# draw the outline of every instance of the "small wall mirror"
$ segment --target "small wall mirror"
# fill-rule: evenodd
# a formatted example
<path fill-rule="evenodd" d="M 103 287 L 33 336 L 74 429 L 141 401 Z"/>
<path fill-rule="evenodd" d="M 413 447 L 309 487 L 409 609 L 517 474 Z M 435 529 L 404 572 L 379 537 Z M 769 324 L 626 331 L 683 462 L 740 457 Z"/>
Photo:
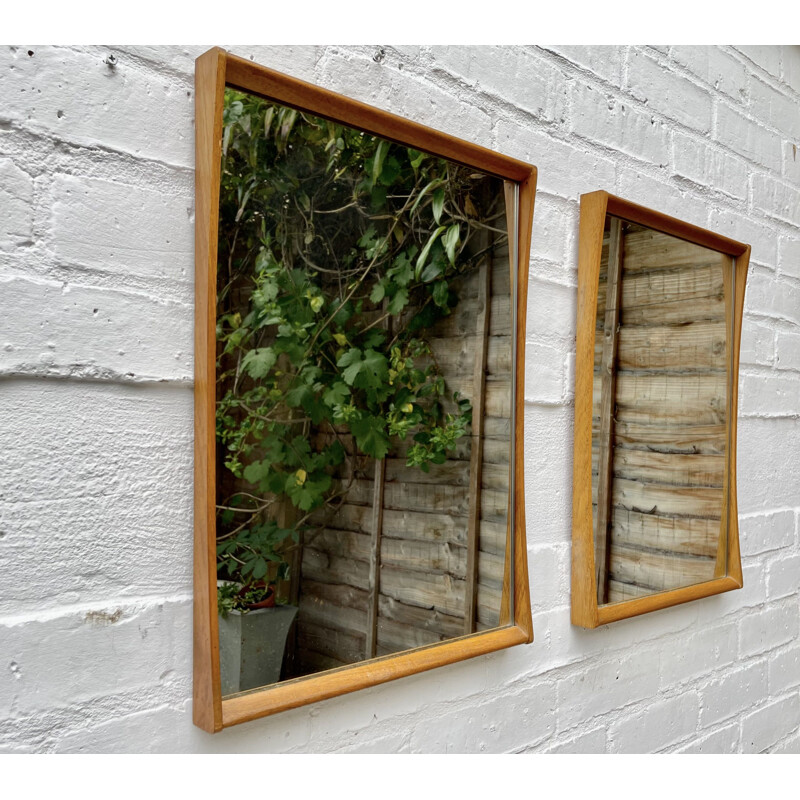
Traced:
<path fill-rule="evenodd" d="M 195 720 L 210 730 L 531 639 L 521 488 L 521 382 L 526 278 L 534 169 L 215 50 L 198 60 L 197 509 Z"/>
<path fill-rule="evenodd" d="M 598 191 L 581 198 L 578 358 L 576 370 L 575 465 L 573 540 L 573 623 L 589 627 L 741 586 L 735 482 L 736 410 L 739 343 L 749 247 Z"/>

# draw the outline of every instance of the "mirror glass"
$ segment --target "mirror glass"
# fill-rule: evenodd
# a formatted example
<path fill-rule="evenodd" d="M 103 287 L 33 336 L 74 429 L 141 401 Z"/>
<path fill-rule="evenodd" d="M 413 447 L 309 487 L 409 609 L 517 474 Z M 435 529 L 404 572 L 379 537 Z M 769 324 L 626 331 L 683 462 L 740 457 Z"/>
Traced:
<path fill-rule="evenodd" d="M 497 627 L 509 620 L 511 539 L 509 510 L 512 431 L 514 253 L 508 243 L 516 240 L 516 187 L 490 175 L 252 95 L 227 88 L 224 105 L 218 235 L 216 404 L 217 564 L 222 696 Z"/>
<path fill-rule="evenodd" d="M 667 234 L 607 215 L 602 252 L 595 335 L 592 437 L 592 493 L 596 575 L 599 606 L 704 582 L 725 575 L 727 530 L 722 512 L 728 447 L 727 430 L 731 365 L 731 309 L 733 258 Z"/>

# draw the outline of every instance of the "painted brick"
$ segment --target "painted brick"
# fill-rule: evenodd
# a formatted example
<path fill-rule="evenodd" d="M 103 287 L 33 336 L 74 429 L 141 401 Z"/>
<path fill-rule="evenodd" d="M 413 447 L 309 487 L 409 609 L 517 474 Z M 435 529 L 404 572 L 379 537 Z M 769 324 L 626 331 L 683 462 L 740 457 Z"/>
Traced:
<path fill-rule="evenodd" d="M 781 236 L 779 241 L 778 250 L 778 262 L 780 275 L 800 279 L 800 237 Z"/>
<path fill-rule="evenodd" d="M 191 727 L 191 708 L 180 710 L 164 705 L 157 708 L 141 711 L 66 734 L 58 742 L 55 748 L 56 753 L 182 753 L 191 752 L 189 738 L 176 739 L 174 731 Z"/>
<path fill-rule="evenodd" d="M 688 744 L 676 749 L 675 753 L 690 754 L 724 754 L 737 752 L 739 744 L 739 724 L 735 723 L 720 728 L 712 733 L 692 741 Z"/>
<path fill-rule="evenodd" d="M 602 727 L 586 732 L 579 732 L 575 735 L 549 748 L 546 752 L 553 754 L 599 754 L 607 752 L 606 741 L 606 730 Z"/>
<path fill-rule="evenodd" d="M 0 200 L 3 210 L 0 226 L 0 252 L 12 250 L 18 246 L 32 243 L 33 212 L 32 208 L 33 190 L 33 179 L 10 159 L 0 157 Z"/>
<path fill-rule="evenodd" d="M 649 658 L 632 654 L 606 663 L 590 664 L 571 676 L 558 681 L 558 731 L 564 731 L 593 718 L 614 711 L 618 711 L 635 702 L 655 696 L 658 682 L 656 665 L 658 657 L 651 653 Z"/>
<path fill-rule="evenodd" d="M 782 71 L 781 76 L 784 82 L 796 91 L 800 85 L 800 55 L 796 46 L 788 45 L 781 45 L 779 48 L 781 52 L 781 61 Z"/>
<path fill-rule="evenodd" d="M 775 77 L 780 76 L 781 66 L 781 51 L 779 47 L 772 45 L 736 45 L 735 49 L 741 53 L 751 62 Z"/>
<path fill-rule="evenodd" d="M 800 142 L 784 141 L 782 146 L 783 160 L 783 169 L 782 174 L 785 179 L 794 185 L 800 184 L 800 159 L 798 159 L 798 150 L 800 150 Z"/>
<path fill-rule="evenodd" d="M 738 630 L 736 624 L 732 622 L 710 630 L 702 629 L 682 637 L 678 646 L 664 648 L 660 665 L 661 685 L 662 691 L 687 682 L 696 681 L 699 677 L 723 669 L 734 662 L 737 657 Z"/>
<path fill-rule="evenodd" d="M 800 645 L 793 644 L 789 649 L 772 655 L 769 662 L 769 688 L 771 696 L 776 696 L 795 688 L 800 684 Z"/>
<path fill-rule="evenodd" d="M 351 741 L 335 750 L 336 753 L 365 754 L 383 754 L 410 753 L 410 733 L 406 731 L 393 732 L 382 736 L 371 735 L 368 731 L 354 731 L 351 735 Z"/>
<path fill-rule="evenodd" d="M 796 333 L 791 331 L 778 331 L 776 335 L 777 348 L 776 366 L 781 369 L 788 369 L 800 371 L 800 332 Z"/>
<path fill-rule="evenodd" d="M 800 554 L 782 558 L 771 563 L 769 567 L 767 580 L 768 596 L 772 599 L 777 599 L 800 592 Z"/>
<path fill-rule="evenodd" d="M 152 278 L 160 278 L 190 286 L 193 273 L 193 228 L 190 217 L 193 210 L 193 202 L 189 197 L 173 196 L 109 181 L 57 175 L 53 183 L 52 220 L 52 244 L 55 257 L 71 264 L 120 275 L 131 273 Z"/>
<path fill-rule="evenodd" d="M 634 108 L 632 103 L 624 101 L 609 93 L 575 81 L 571 88 L 569 117 L 571 121 L 570 130 L 583 138 L 597 142 L 613 150 L 648 161 L 660 166 L 668 163 L 670 155 L 670 141 L 668 128 L 653 115 Z"/>
<path fill-rule="evenodd" d="M 800 712 L 800 696 L 796 693 L 791 696 L 768 704 L 744 717 L 741 724 L 742 752 L 747 753 L 760 753 L 775 745 L 785 736 L 793 732 L 797 729 Z"/>
<path fill-rule="evenodd" d="M 497 148 L 500 152 L 534 164 L 537 168 L 537 190 L 577 202 L 580 194 L 602 188 L 612 189 L 615 180 L 616 167 L 612 159 L 592 148 L 582 147 L 569 140 L 556 139 L 530 126 L 521 126 L 511 121 L 500 119 L 496 127 Z"/>
<path fill-rule="evenodd" d="M 5 715 L 13 708 L 18 716 L 30 711 L 66 706 L 75 701 L 85 701 L 137 687 L 145 691 L 157 690 L 172 670 L 188 671 L 190 659 L 191 602 L 128 605 L 112 604 L 99 608 L 88 607 L 44 620 L 32 620 L 11 625 L 0 618 L 0 635 L 4 657 L 15 665 L 18 679 L 5 668 L 0 686 L 0 707 Z"/>
<path fill-rule="evenodd" d="M 664 69 L 660 64 L 647 54 L 637 49 L 632 49 L 628 52 L 626 85 L 628 90 L 641 102 L 658 113 L 668 115 L 677 122 L 705 134 L 710 130 L 712 121 L 712 100 L 707 91 L 683 77 Z"/>
<path fill-rule="evenodd" d="M 552 607 L 555 600 L 569 581 L 570 567 L 570 554 L 568 546 L 562 545 L 554 547 L 541 547 L 535 546 L 529 549 L 529 573 L 532 592 L 531 602 L 534 609 L 544 609 Z"/>
<path fill-rule="evenodd" d="M 192 478 L 192 395 L 189 388 L 116 386 L 99 382 L 62 382 L 30 379 L 6 381 L 0 398 L 0 456 L 0 567 L 4 572 L 4 589 L 0 603 L 0 617 L 114 597 L 190 592 L 192 564 L 183 557 L 191 537 L 191 497 L 182 486 Z"/>
<path fill-rule="evenodd" d="M 798 614 L 797 602 L 788 605 L 774 606 L 758 612 L 748 614 L 740 623 L 740 655 L 745 656 L 758 655 L 797 638 L 800 621 Z"/>
<path fill-rule="evenodd" d="M 754 205 L 766 215 L 796 226 L 800 224 L 800 191 L 795 187 L 768 176 L 758 174 L 753 176 L 753 187 Z"/>
<path fill-rule="evenodd" d="M 749 113 L 763 124 L 781 131 L 786 135 L 796 141 L 800 138 L 800 115 L 797 108 L 797 101 L 783 92 L 779 91 L 768 85 L 756 76 L 751 76 L 748 85 L 748 91 L 750 103 Z"/>
<path fill-rule="evenodd" d="M 741 200 L 747 196 L 748 186 L 748 176 L 745 164 L 742 160 L 720 149 L 709 146 L 705 140 L 675 132 L 673 136 L 672 174 L 686 178 L 695 183 L 724 193 Z"/>
<path fill-rule="evenodd" d="M 709 209 L 707 227 L 711 230 L 740 242 L 751 245 L 751 263 L 774 265 L 777 252 L 777 239 L 774 229 L 767 223 L 761 220 L 755 220 L 750 216 L 735 213 L 710 205 Z M 750 278 L 748 277 L 748 293 L 750 288 Z"/>
<path fill-rule="evenodd" d="M 800 376 L 791 373 L 768 371 L 763 370 L 758 373 L 749 373 L 740 374 L 739 384 L 740 388 L 740 414 L 747 415 L 786 415 L 791 416 L 796 414 L 796 405 L 797 399 L 800 394 Z"/>
<path fill-rule="evenodd" d="M 568 521 L 571 507 L 572 453 L 561 443 L 571 440 L 572 418 L 570 413 L 562 407 L 544 406 L 533 406 L 526 404 L 524 420 L 524 441 L 526 470 L 525 485 L 526 519 L 529 546 L 540 544 L 551 545 L 568 541 L 571 534 L 571 528 Z"/>
<path fill-rule="evenodd" d="M 30 58 L 25 48 L 5 47 L 2 51 L 2 66 L 0 70 L 0 94 L 4 99 L 2 113 L 4 117 L 33 130 L 45 132 L 75 144 L 107 147 L 141 157 L 186 166 L 193 165 L 193 138 L 191 126 L 193 96 L 191 80 L 166 79 L 156 71 L 144 70 L 123 62 L 113 69 L 103 63 L 104 55 L 83 53 L 66 47 L 39 47 Z"/>
<path fill-rule="evenodd" d="M 275 70 L 289 74 L 313 83 L 315 66 L 324 51 L 324 46 L 286 46 L 282 47 L 263 45 L 249 46 L 232 46 L 226 49 L 233 54 L 251 60 Z M 208 49 L 208 47 L 195 45 L 173 47 L 168 50 L 157 46 L 125 45 L 114 47 L 114 53 L 123 62 L 127 53 L 156 69 L 173 71 L 186 76 L 189 80 L 193 80 L 195 59 Z"/>
<path fill-rule="evenodd" d="M 537 56 L 524 50 L 502 47 L 435 46 L 430 49 L 435 65 L 457 76 L 478 90 L 506 101 L 513 100 L 514 106 L 535 118 L 551 122 L 560 122 L 564 117 L 566 102 L 564 90 L 564 75 Z"/>
<path fill-rule="evenodd" d="M 565 365 L 562 350 L 554 346 L 534 341 L 526 344 L 526 359 L 531 360 L 534 366 L 526 371 L 525 378 L 525 401 L 531 403 L 549 403 L 554 404 L 562 402 L 564 397 L 565 375 Z"/>
<path fill-rule="evenodd" d="M 800 754 L 800 730 L 798 732 L 790 735 L 778 744 L 768 751 L 773 754 L 792 754 L 796 755 Z"/>
<path fill-rule="evenodd" d="M 490 147 L 491 118 L 473 96 L 464 102 L 461 97 L 441 89 L 404 71 L 393 73 L 392 80 L 386 81 L 386 71 L 370 57 L 347 52 L 340 48 L 329 48 L 317 64 L 317 82 L 327 88 L 467 140 Z"/>
<path fill-rule="evenodd" d="M 662 176 L 654 178 L 640 170 L 633 168 L 620 168 L 616 194 L 625 198 L 694 224 L 704 226 L 707 213 L 707 202 L 695 199 L 687 189 L 669 183 L 667 169 L 662 170 Z"/>
<path fill-rule="evenodd" d="M 553 603 L 553 607 L 534 616 L 535 641 L 539 649 L 535 667 L 539 675 L 568 664 L 576 669 L 611 657 L 626 658 L 629 652 L 629 642 L 634 638 L 637 642 L 641 658 L 650 663 L 657 677 L 660 672 L 660 661 L 664 650 L 672 650 L 687 638 L 689 631 L 699 624 L 697 610 L 690 604 L 623 621 L 593 630 L 584 629 L 571 624 L 569 587 L 564 585 Z M 531 675 L 531 667 L 525 664 L 525 668 L 514 675 Z M 715 622 L 721 616 L 718 610 L 714 615 Z"/>
<path fill-rule="evenodd" d="M 99 378 L 125 377 L 129 379 L 141 378 L 192 381 L 192 333 L 193 309 L 186 305 L 128 292 L 16 278 L 0 279 L 0 288 L 10 309 L 0 343 L 0 374 L 76 374 Z"/>
<path fill-rule="evenodd" d="M 573 285 L 577 283 L 575 260 L 567 256 L 572 236 L 577 233 L 577 207 L 562 198 L 554 197 L 538 191 L 532 231 L 532 274 L 540 275 L 553 281 Z"/>
<path fill-rule="evenodd" d="M 760 123 L 745 116 L 739 111 L 723 103 L 718 103 L 715 125 L 713 131 L 714 139 L 755 164 L 780 173 L 782 163 L 781 137 L 766 130 Z"/>
<path fill-rule="evenodd" d="M 795 324 L 800 324 L 800 282 L 790 279 L 783 279 L 765 271 L 753 269 L 748 276 L 745 303 L 746 309 L 752 313 L 776 318 Z"/>
<path fill-rule="evenodd" d="M 743 64 L 734 57 L 718 49 L 694 46 L 672 46 L 669 52 L 670 57 L 697 76 L 702 82 L 740 102 L 746 97 L 747 73 Z"/>
<path fill-rule="evenodd" d="M 619 48 L 603 45 L 558 45 L 556 46 L 546 46 L 545 49 L 557 54 L 590 73 L 598 76 L 616 86 L 620 86 L 622 60 Z"/>
<path fill-rule="evenodd" d="M 751 320 L 745 317 L 742 328 L 740 358 L 740 364 L 771 365 L 775 360 L 775 348 L 776 335 L 772 326 Z M 788 347 L 786 352 L 792 352 Z"/>
<path fill-rule="evenodd" d="M 437 726 L 419 725 L 413 729 L 410 746 L 413 753 L 466 753 L 503 752 L 513 746 L 512 742 L 524 742 L 529 745 L 545 738 L 553 732 L 555 721 L 555 687 L 548 683 L 538 683 L 482 703 L 475 703 L 440 715 Z"/>
<path fill-rule="evenodd" d="M 774 509 L 794 507 L 797 501 L 796 482 L 793 473 L 789 468 L 800 446 L 800 419 L 780 417 L 769 419 L 753 418 L 740 419 L 738 427 L 738 441 L 739 453 L 752 453 L 746 471 L 749 481 L 738 480 L 739 508 L 741 513 L 765 512 Z"/>
<path fill-rule="evenodd" d="M 740 541 L 743 556 L 751 556 L 791 546 L 794 541 L 794 513 L 790 510 L 785 510 L 752 516 L 739 516 Z"/>
<path fill-rule="evenodd" d="M 696 730 L 699 711 L 699 697 L 694 691 L 661 701 L 653 702 L 642 712 L 611 725 L 609 729 L 609 752 L 648 753 L 663 749 L 684 739 Z"/>
<path fill-rule="evenodd" d="M 717 677 L 701 690 L 701 703 L 700 718 L 701 726 L 705 727 L 723 721 L 744 710 L 751 708 L 767 695 L 767 671 L 765 662 L 750 661 L 742 668 Z"/>

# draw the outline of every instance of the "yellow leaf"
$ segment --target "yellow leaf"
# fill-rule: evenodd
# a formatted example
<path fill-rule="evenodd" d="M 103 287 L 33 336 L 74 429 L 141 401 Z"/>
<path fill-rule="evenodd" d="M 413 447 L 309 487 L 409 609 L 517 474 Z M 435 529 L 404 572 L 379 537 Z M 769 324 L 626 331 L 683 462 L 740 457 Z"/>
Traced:
<path fill-rule="evenodd" d="M 413 405 L 410 403 L 406 403 L 401 407 L 401 411 L 407 414 L 412 412 L 413 410 Z"/>
<path fill-rule="evenodd" d="M 322 307 L 324 302 L 322 296 L 316 295 L 315 297 L 311 298 L 310 303 L 311 308 L 314 313 L 318 313 Z"/>
<path fill-rule="evenodd" d="M 302 469 L 298 469 L 295 474 L 296 481 L 298 486 L 302 486 L 306 481 L 307 475 L 306 471 Z"/>
<path fill-rule="evenodd" d="M 347 344 L 347 338 L 344 334 L 340 333 L 334 333 L 333 336 L 334 340 L 342 347 Z"/>

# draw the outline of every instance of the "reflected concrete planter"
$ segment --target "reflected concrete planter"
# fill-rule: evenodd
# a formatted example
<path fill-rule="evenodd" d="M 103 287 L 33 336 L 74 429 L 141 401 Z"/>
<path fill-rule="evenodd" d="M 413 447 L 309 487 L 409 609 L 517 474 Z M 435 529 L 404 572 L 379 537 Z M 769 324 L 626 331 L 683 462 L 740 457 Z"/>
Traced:
<path fill-rule="evenodd" d="M 244 612 L 231 611 L 226 619 L 219 615 L 219 629 L 221 688 L 223 696 L 271 684 L 279 681 L 287 636 L 298 610 L 296 606 L 284 605 Z"/>

